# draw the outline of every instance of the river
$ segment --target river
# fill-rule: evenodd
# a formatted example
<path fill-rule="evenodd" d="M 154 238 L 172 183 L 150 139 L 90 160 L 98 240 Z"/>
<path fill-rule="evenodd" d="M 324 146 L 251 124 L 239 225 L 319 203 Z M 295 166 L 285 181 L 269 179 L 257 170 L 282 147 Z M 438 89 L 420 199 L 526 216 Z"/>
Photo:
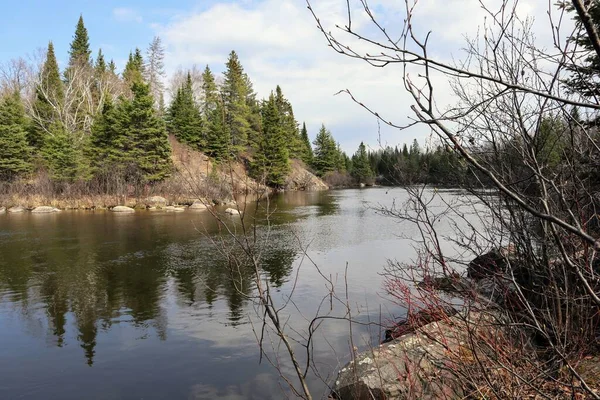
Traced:
<path fill-rule="evenodd" d="M 186 211 L 181 213 L 141 211 L 123 216 L 104 211 L 67 211 L 43 216 L 29 213 L 0 215 L 0 399 L 205 399 L 279 399 L 289 394 L 274 368 L 264 360 L 260 364 L 255 329 L 261 327 L 251 297 L 254 290 L 250 272 L 231 274 L 219 249 L 231 241 L 207 212 Z M 270 204 L 271 224 L 268 243 L 263 246 L 263 268 L 268 272 L 274 299 L 282 305 L 293 290 L 293 301 L 284 312 L 291 327 L 303 333 L 327 292 L 324 275 L 334 280 L 340 297 L 348 296 L 354 316 L 362 322 L 375 322 L 402 314 L 402 310 L 385 296 L 381 274 L 389 258 L 408 262 L 415 254 L 409 237 L 418 233 L 412 225 L 378 213 L 372 207 L 401 204 L 407 195 L 403 189 L 372 188 L 321 192 L 295 192 L 278 195 Z M 347 321 L 325 321 L 315 337 L 315 363 L 324 380 L 331 379 L 351 351 Z M 382 331 L 375 326 L 355 325 L 353 344 L 360 348 L 378 341 Z M 311 372 L 310 387 L 319 395 L 325 393 L 326 385 Z M 284 373 L 291 373 L 284 353 L 280 353 Z M 332 315 L 343 315 L 343 307 L 335 303 Z M 261 219 L 262 233 L 268 228 Z M 331 306 L 325 301 L 322 312 Z M 231 226 L 240 226 L 232 219 Z"/>

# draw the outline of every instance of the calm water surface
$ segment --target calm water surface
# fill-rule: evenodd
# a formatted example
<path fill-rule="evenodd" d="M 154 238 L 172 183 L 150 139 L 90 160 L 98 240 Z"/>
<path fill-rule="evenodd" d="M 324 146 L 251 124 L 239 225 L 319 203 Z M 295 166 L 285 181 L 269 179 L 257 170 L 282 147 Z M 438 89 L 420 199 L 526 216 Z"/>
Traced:
<path fill-rule="evenodd" d="M 239 399 L 279 399 L 286 395 L 277 374 L 267 362 L 260 364 L 252 322 L 256 323 L 255 308 L 248 298 L 254 292 L 251 270 L 232 275 L 219 250 L 219 243 L 228 242 L 207 212 L 137 212 L 133 215 L 119 215 L 107 212 L 65 212 L 49 215 L 0 215 L 0 399 L 194 399 L 198 398 Z M 274 199 L 270 240 L 264 247 L 263 268 L 268 272 L 276 301 L 283 302 L 294 286 L 295 306 L 287 309 L 291 325 L 302 331 L 327 292 L 323 278 L 303 254 L 302 247 L 324 274 L 337 280 L 339 293 L 344 296 L 344 273 L 346 269 L 350 302 L 357 319 L 376 321 L 402 312 L 384 298 L 381 273 L 388 259 L 407 261 L 415 255 L 410 242 L 398 236 L 416 234 L 412 226 L 378 214 L 368 206 L 389 205 L 407 198 L 403 190 L 378 188 L 317 193 L 287 193 Z M 349 350 L 348 323 L 326 322 L 315 340 L 318 366 L 324 377 L 335 374 L 339 363 L 346 363 Z M 379 329 L 356 326 L 355 341 L 360 347 L 378 339 Z M 326 386 L 312 375 L 310 384 L 316 393 L 325 393 Z M 343 308 L 336 307 L 333 314 L 343 314 Z M 284 372 L 291 372 L 284 362 Z"/>

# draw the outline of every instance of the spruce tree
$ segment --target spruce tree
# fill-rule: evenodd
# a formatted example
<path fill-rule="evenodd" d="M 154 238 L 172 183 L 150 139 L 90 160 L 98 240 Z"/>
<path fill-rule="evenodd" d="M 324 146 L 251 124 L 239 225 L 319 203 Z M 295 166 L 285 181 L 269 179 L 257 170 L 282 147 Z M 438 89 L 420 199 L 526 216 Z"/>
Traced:
<path fill-rule="evenodd" d="M 188 71 L 186 83 L 179 89 L 169 111 L 169 127 L 170 133 L 174 134 L 180 140 L 201 150 L 206 144 L 202 137 L 202 117 L 194 99 L 191 75 Z"/>
<path fill-rule="evenodd" d="M 52 124 L 58 120 L 59 116 L 59 112 L 64 102 L 64 92 L 63 83 L 60 77 L 60 73 L 54 50 L 53 42 L 49 42 L 45 61 L 41 70 L 38 82 L 35 89 L 35 98 L 33 106 L 33 116 L 34 122 L 31 126 L 28 137 L 29 144 L 34 147 L 40 149 L 43 144 L 43 140 Z"/>
<path fill-rule="evenodd" d="M 353 156 L 351 166 L 352 164 L 351 174 L 357 181 L 359 183 L 366 183 L 373 178 L 373 173 L 365 146 L 363 142 L 361 142 L 356 152 Z"/>
<path fill-rule="evenodd" d="M 153 104 L 153 100 L 148 85 L 142 82 L 134 82 L 132 89 L 133 99 L 125 110 L 125 136 L 129 138 L 133 145 L 132 152 L 132 158 L 143 173 L 144 179 L 148 182 L 154 182 L 166 178 L 171 173 L 171 150 L 165 125 L 163 121 L 157 116 Z"/>
<path fill-rule="evenodd" d="M 311 165 L 313 161 L 313 152 L 311 144 L 308 135 L 306 125 L 307 124 L 303 123 L 301 134 L 301 142 L 303 146 L 302 152 L 301 154 L 301 158 L 307 165 Z"/>
<path fill-rule="evenodd" d="M 78 63 L 83 63 L 90 64 L 91 62 L 90 58 L 91 54 L 87 29 L 85 27 L 82 15 L 80 15 L 76 28 L 74 36 L 70 46 L 69 55 L 70 57 L 69 62 L 69 66 L 73 66 Z"/>
<path fill-rule="evenodd" d="M 80 173 L 82 160 L 72 135 L 67 132 L 64 126 L 59 120 L 52 123 L 48 129 L 48 135 L 45 136 L 43 145 L 41 152 L 45 165 L 47 168 L 50 176 L 54 181 L 61 182 L 71 182 L 75 181 Z"/>
<path fill-rule="evenodd" d="M 281 124 L 285 135 L 289 153 L 291 158 L 301 158 L 303 150 L 303 146 L 298 129 L 298 124 L 294 116 L 293 109 L 290 102 L 284 97 L 281 87 L 277 84 L 275 95 L 276 104 L 280 115 Z"/>
<path fill-rule="evenodd" d="M 23 173 L 30 172 L 32 168 L 30 157 L 30 149 L 27 142 L 27 121 L 19 93 L 15 93 L 8 95 L 0 101 L 0 178 L 9 180 Z"/>
<path fill-rule="evenodd" d="M 104 102 L 102 112 L 95 118 L 89 143 L 89 150 L 88 157 L 90 160 L 92 172 L 107 172 L 111 167 L 128 165 L 132 160 L 127 158 L 127 150 L 132 148 L 130 141 L 123 137 L 125 135 L 124 128 L 121 118 L 122 116 L 121 110 L 115 106 L 111 98 L 108 96 Z"/>
<path fill-rule="evenodd" d="M 111 59 L 108 65 L 108 69 L 114 74 L 116 74 L 116 65 L 114 61 L 114 60 Z"/>
<path fill-rule="evenodd" d="M 258 149 L 255 155 L 252 166 L 252 171 L 254 176 L 259 179 L 264 179 L 266 184 L 277 187 L 283 186 L 290 169 L 289 161 L 289 157 L 286 134 L 282 125 L 282 117 L 279 112 L 275 97 L 272 92 L 269 99 L 263 107 L 262 115 L 263 119 L 263 132 Z"/>
<path fill-rule="evenodd" d="M 202 90 L 204 97 L 201 108 L 202 114 L 206 119 L 210 114 L 216 107 L 217 99 L 218 95 L 214 75 L 207 64 L 202 74 Z"/>
<path fill-rule="evenodd" d="M 231 149 L 230 146 L 231 141 L 226 118 L 226 111 L 222 99 L 218 98 L 215 104 L 215 109 L 210 111 L 207 120 L 207 136 L 205 150 L 208 155 L 219 161 L 225 160 L 229 158 Z"/>
<path fill-rule="evenodd" d="M 107 66 L 101 49 L 99 49 L 95 64 L 95 71 L 97 76 L 101 76 L 107 72 Z"/>
<path fill-rule="evenodd" d="M 143 82 L 144 68 L 143 58 L 139 49 L 137 47 L 134 53 L 130 52 L 128 60 L 123 73 L 123 78 L 127 84 L 131 87 L 135 83 Z"/>
<path fill-rule="evenodd" d="M 248 135 L 250 128 L 249 118 L 250 112 L 247 100 L 249 85 L 241 64 L 235 51 L 231 51 L 226 64 L 226 69 L 224 73 L 224 82 L 222 87 L 223 97 L 225 103 L 228 129 L 230 133 L 232 144 L 236 151 L 240 151 L 244 149 L 248 142 Z"/>
<path fill-rule="evenodd" d="M 313 168 L 318 176 L 323 176 L 329 172 L 336 170 L 339 162 L 337 145 L 330 132 L 329 132 L 323 124 L 313 143 L 315 147 L 314 148 Z"/>

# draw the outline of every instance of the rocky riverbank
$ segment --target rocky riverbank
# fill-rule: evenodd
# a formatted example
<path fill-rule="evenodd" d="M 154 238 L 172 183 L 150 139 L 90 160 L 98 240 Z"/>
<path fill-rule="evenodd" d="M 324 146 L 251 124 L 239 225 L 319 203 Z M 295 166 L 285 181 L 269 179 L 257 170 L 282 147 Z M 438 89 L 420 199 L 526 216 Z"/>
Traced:
<path fill-rule="evenodd" d="M 122 206 L 138 209 L 190 206 L 197 200 L 203 199 L 202 203 L 212 205 L 230 205 L 247 202 L 271 193 L 272 189 L 261 184 L 248 175 L 246 162 L 242 159 L 219 165 L 214 163 L 209 157 L 174 140 L 171 140 L 174 171 L 171 177 L 164 181 L 153 185 L 130 185 L 124 184 L 114 193 L 100 193 L 83 185 L 72 184 L 57 190 L 50 189 L 51 185 L 40 176 L 34 177 L 29 181 L 16 183 L 4 188 L 0 187 L 0 210 L 19 206 L 29 210 L 39 207 L 48 207 L 64 210 L 82 210 L 111 209 L 117 206 Z M 309 171 L 301 161 L 292 159 L 290 172 L 283 190 L 325 190 L 330 189 L 323 181 Z M 157 202 L 151 199 L 163 199 Z"/>
<path fill-rule="evenodd" d="M 540 392 L 553 393 L 555 398 L 589 398 L 591 391 L 600 395 L 600 354 L 594 351 L 571 355 L 562 366 L 549 364 L 548 355 L 554 351 L 554 345 L 527 321 L 527 305 L 523 303 L 520 290 L 527 268 L 518 267 L 514 246 L 507 246 L 481 255 L 470 262 L 465 276 L 455 274 L 434 278 L 428 278 L 416 285 L 416 290 L 422 292 L 422 305 L 388 328 L 382 343 L 352 356 L 350 361 L 339 370 L 329 398 L 344 400 L 400 399 L 537 398 Z M 583 388 L 582 380 L 589 387 Z"/>

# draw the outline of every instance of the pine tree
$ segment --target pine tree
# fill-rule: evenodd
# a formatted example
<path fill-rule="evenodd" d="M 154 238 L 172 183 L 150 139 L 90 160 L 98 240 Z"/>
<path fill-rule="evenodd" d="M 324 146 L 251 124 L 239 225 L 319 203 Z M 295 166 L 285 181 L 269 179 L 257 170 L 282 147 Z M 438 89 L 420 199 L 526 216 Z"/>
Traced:
<path fill-rule="evenodd" d="M 361 142 L 356 153 L 352 156 L 352 166 L 351 173 L 354 178 L 360 183 L 366 183 L 372 179 L 374 175 L 370 164 L 368 155 L 365 146 L 363 142 Z"/>
<path fill-rule="evenodd" d="M 77 179 L 81 169 L 81 157 L 72 135 L 68 133 L 60 121 L 56 121 L 50 125 L 48 135 L 45 136 L 43 145 L 41 152 L 45 165 L 47 168 L 50 176 L 54 181 L 61 182 L 73 182 Z"/>
<path fill-rule="evenodd" d="M 24 109 L 18 91 L 7 96 L 0 101 L 0 178 L 9 180 L 20 174 L 30 172 L 32 168 L 30 157 L 30 149 L 27 142 L 27 122 Z"/>
<path fill-rule="evenodd" d="M 230 52 L 226 65 L 226 70 L 224 73 L 224 83 L 222 89 L 225 104 L 228 130 L 229 130 L 233 147 L 238 151 L 243 150 L 248 142 L 248 135 L 250 128 L 250 124 L 248 120 L 250 112 L 247 101 L 248 82 L 241 64 L 235 51 Z"/>
<path fill-rule="evenodd" d="M 290 169 L 289 160 L 288 147 L 286 141 L 286 135 L 282 125 L 282 119 L 278 109 L 275 96 L 271 93 L 269 99 L 263 107 L 262 115 L 263 117 L 263 132 L 259 146 L 254 158 L 252 166 L 253 175 L 259 179 L 264 179 L 266 184 L 277 187 L 283 186 Z"/>
<path fill-rule="evenodd" d="M 43 140 L 52 124 L 58 120 L 59 116 L 59 111 L 62 107 L 64 102 L 64 92 L 63 83 L 60 77 L 60 73 L 54 50 L 53 42 L 49 42 L 45 61 L 36 86 L 36 95 L 33 107 L 33 114 L 34 122 L 31 126 L 28 137 L 29 144 L 34 147 L 39 149 L 43 144 Z"/>
<path fill-rule="evenodd" d="M 108 69 L 114 74 L 116 74 L 116 65 L 114 61 L 114 60 L 111 59 L 108 65 Z"/>
<path fill-rule="evenodd" d="M 153 104 L 153 100 L 148 85 L 142 82 L 134 82 L 132 87 L 133 99 L 125 109 L 125 136 L 133 143 L 132 158 L 143 173 L 144 179 L 148 182 L 158 181 L 167 177 L 171 171 L 171 150 L 165 125 L 163 121 L 157 116 Z"/>
<path fill-rule="evenodd" d="M 169 111 L 169 131 L 173 134 L 181 141 L 189 144 L 197 148 L 202 149 L 206 144 L 202 137 L 202 117 L 194 99 L 191 75 L 188 71 L 187 79 L 185 83 L 178 91 Z"/>
<path fill-rule="evenodd" d="M 313 143 L 314 145 L 314 151 L 313 166 L 318 176 L 323 176 L 329 172 L 335 171 L 338 165 L 338 151 L 336 143 L 329 131 L 328 131 L 323 124 Z"/>
<path fill-rule="evenodd" d="M 90 64 L 91 62 L 90 58 L 91 54 L 87 29 L 85 27 L 82 15 L 80 15 L 76 28 L 75 34 L 71 43 L 69 53 L 70 57 L 69 62 L 69 66 L 73 66 L 76 64 L 81 63 Z"/>
<path fill-rule="evenodd" d="M 308 135 L 306 125 L 307 124 L 303 123 L 301 134 L 301 141 L 303 146 L 301 155 L 301 159 L 308 165 L 311 165 L 313 161 L 313 152 L 311 144 Z"/>

